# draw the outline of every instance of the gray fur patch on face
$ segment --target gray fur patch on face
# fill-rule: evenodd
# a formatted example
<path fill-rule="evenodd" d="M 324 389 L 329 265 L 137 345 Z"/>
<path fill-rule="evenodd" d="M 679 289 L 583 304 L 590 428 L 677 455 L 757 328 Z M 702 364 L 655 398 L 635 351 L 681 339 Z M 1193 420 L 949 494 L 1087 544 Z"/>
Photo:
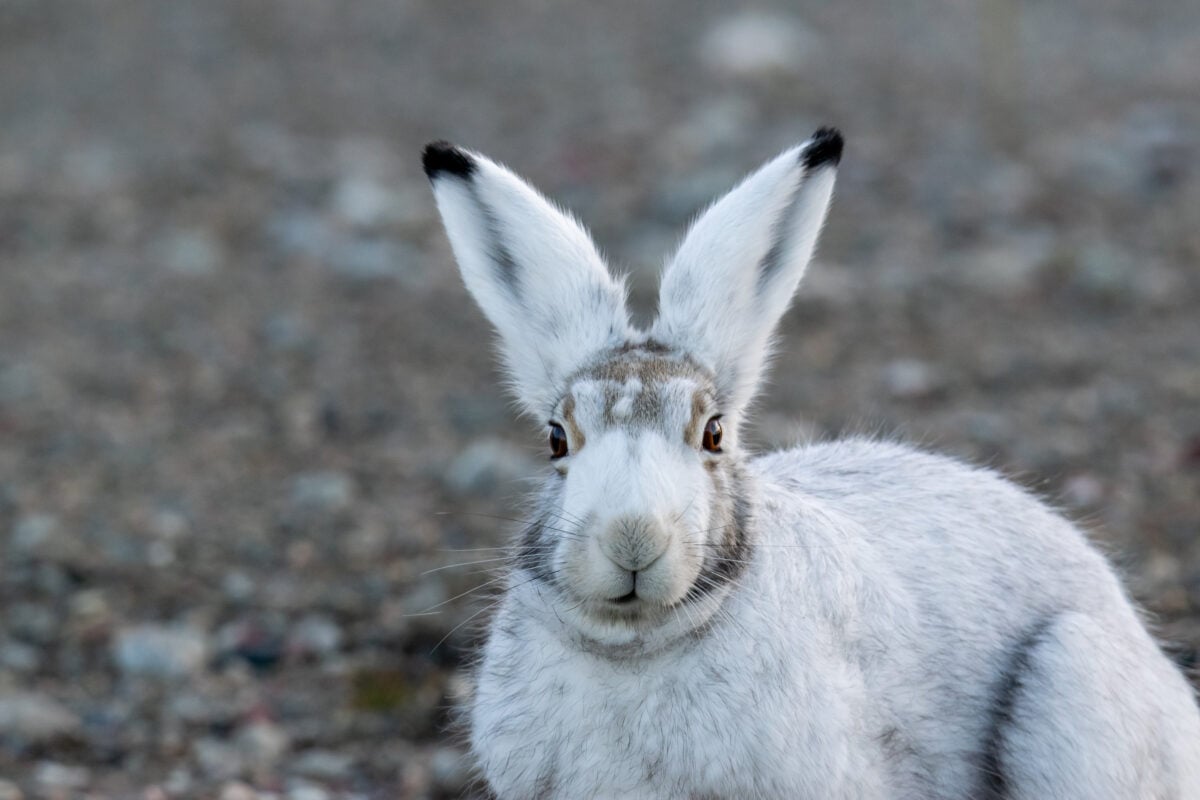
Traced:
<path fill-rule="evenodd" d="M 626 344 L 575 374 L 569 382 L 570 390 L 558 406 L 559 414 L 569 417 L 581 440 L 588 430 L 616 427 L 658 427 L 671 441 L 699 430 L 705 420 L 696 423 L 695 416 L 714 410 L 716 391 L 712 376 L 689 359 L 672 353 L 656 341 L 639 344 Z"/>

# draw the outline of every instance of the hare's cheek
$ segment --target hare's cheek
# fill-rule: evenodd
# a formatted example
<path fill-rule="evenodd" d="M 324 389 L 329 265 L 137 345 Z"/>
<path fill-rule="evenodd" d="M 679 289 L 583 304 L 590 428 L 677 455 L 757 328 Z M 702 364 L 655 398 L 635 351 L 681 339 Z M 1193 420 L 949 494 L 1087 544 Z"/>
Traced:
<path fill-rule="evenodd" d="M 665 554 L 648 569 L 638 575 L 638 592 L 644 599 L 664 605 L 673 605 L 684 599 L 699 576 L 702 564 L 695 547 L 688 547 L 676 537 L 672 542 Z"/>

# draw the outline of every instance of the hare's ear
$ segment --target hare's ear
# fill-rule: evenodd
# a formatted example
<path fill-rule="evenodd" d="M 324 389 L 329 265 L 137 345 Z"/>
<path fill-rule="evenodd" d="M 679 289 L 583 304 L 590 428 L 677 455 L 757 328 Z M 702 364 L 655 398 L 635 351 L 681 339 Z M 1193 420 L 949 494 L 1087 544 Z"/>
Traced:
<path fill-rule="evenodd" d="M 564 389 L 564 380 L 598 351 L 621 343 L 630 334 L 623 285 L 610 275 L 585 229 L 512 173 L 481 156 L 440 141 L 426 146 L 422 160 L 465 285 L 500 334 L 502 354 L 515 392 L 525 410 L 544 420 Z"/>
<path fill-rule="evenodd" d="M 753 397 L 768 355 L 772 332 L 788 305 L 810 259 L 829 205 L 844 141 L 838 131 L 824 127 L 803 144 L 789 150 L 760 168 L 698 218 L 664 273 L 660 290 L 659 315 L 651 336 L 664 343 L 683 350 L 714 371 L 722 402 L 732 409 L 742 407 Z"/>

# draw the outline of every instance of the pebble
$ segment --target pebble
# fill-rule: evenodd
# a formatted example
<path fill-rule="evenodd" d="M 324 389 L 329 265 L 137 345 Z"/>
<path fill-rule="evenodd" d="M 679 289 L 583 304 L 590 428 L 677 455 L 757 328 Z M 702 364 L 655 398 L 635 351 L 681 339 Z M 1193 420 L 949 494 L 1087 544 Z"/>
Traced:
<path fill-rule="evenodd" d="M 203 773 L 211 779 L 222 780 L 233 780 L 242 773 L 245 767 L 240 749 L 225 741 L 209 736 L 194 740 L 191 745 L 192 757 Z M 220 797 L 225 798 L 232 785 L 243 786 L 242 784 L 227 784 L 223 787 Z M 257 797 L 251 789 L 244 787 L 252 793 L 248 795 L 227 795 L 231 799 L 237 797 Z"/>
<path fill-rule="evenodd" d="M 910 358 L 901 358 L 890 362 L 883 368 L 883 382 L 888 393 L 894 398 L 906 400 L 923 399 L 931 396 L 945 387 L 945 381 L 936 368 L 924 361 Z"/>
<path fill-rule="evenodd" d="M 0 800 L 24 800 L 24 794 L 18 785 L 6 779 L 0 778 Z"/>
<path fill-rule="evenodd" d="M 288 800 L 328 800 L 331 796 L 328 791 L 316 784 L 305 781 L 298 781 L 291 784 L 287 791 L 287 795 Z"/>
<path fill-rule="evenodd" d="M 292 760 L 290 764 L 290 770 L 296 774 L 315 779 L 330 781 L 340 780 L 345 778 L 349 775 L 354 763 L 350 756 L 330 750 L 309 750 L 298 754 Z"/>
<path fill-rule="evenodd" d="M 1095 506 L 1103 500 L 1105 492 L 1103 483 L 1094 475 L 1085 473 L 1071 476 L 1064 483 L 1062 487 L 1062 494 L 1065 501 L 1071 506 L 1078 509 L 1091 507 Z"/>
<path fill-rule="evenodd" d="M 342 630 L 330 617 L 319 614 L 308 614 L 293 625 L 289 631 L 285 647 L 288 653 L 302 657 L 323 657 L 337 652 L 342 645 Z"/>
<path fill-rule="evenodd" d="M 158 243 L 157 255 L 165 269 L 174 274 L 189 277 L 205 277 L 215 273 L 223 259 L 222 246 L 213 234 L 203 229 L 187 229 L 174 231 Z"/>
<path fill-rule="evenodd" d="M 1130 256 L 1112 244 L 1097 241 L 1088 244 L 1080 250 L 1075 261 L 1070 283 L 1077 291 L 1089 298 L 1107 302 L 1127 302 L 1134 297 L 1137 286 L 1135 275 L 1136 265 Z"/>
<path fill-rule="evenodd" d="M 354 484 L 351 478 L 344 473 L 332 471 L 323 471 L 299 475 L 293 479 L 291 494 L 291 504 L 296 510 L 304 512 L 334 513 L 348 509 L 354 500 Z"/>
<path fill-rule="evenodd" d="M 337 216 L 353 226 L 368 228 L 385 224 L 393 221 L 399 216 L 398 209 L 400 204 L 396 194 L 373 178 L 362 176 L 349 176 L 339 181 L 332 198 L 332 209 Z"/>
<path fill-rule="evenodd" d="M 259 794 L 251 786 L 239 781 L 233 781 L 223 785 L 218 796 L 220 800 L 258 800 Z"/>
<path fill-rule="evenodd" d="M 799 74 L 820 49 L 820 38 L 799 19 L 793 16 L 757 11 L 745 11 L 723 18 L 716 22 L 702 38 L 699 53 L 701 60 L 717 74 L 740 78 L 751 78 L 780 74 Z"/>
<path fill-rule="evenodd" d="M 469 760 L 463 752 L 455 748 L 449 747 L 438 747 L 432 754 L 429 760 L 431 777 L 434 785 L 442 791 L 451 794 L 459 794 L 473 776 Z"/>
<path fill-rule="evenodd" d="M 55 699 L 43 693 L 31 691 L 10 691 L 0 695 L 0 738 L 8 738 L 31 744 L 45 743 L 77 734 L 81 727 L 81 722 L 78 717 Z"/>
<path fill-rule="evenodd" d="M 11 545 L 14 553 L 29 556 L 35 556 L 42 555 L 52 544 L 59 527 L 57 518 L 49 514 L 32 514 L 18 519 L 12 530 Z"/>
<path fill-rule="evenodd" d="M 490 438 L 476 442 L 468 447 L 451 462 L 444 472 L 443 479 L 447 487 L 459 494 L 490 495 L 502 490 L 514 490 L 519 488 L 519 482 L 537 474 L 538 465 L 531 457 L 526 449 L 497 438 Z"/>
<path fill-rule="evenodd" d="M 207 637 L 201 631 L 182 625 L 169 625 L 146 624 L 124 629 L 117 633 L 112 649 L 114 661 L 122 673 L 128 676 L 139 676 L 164 679 L 179 679 L 198 672 L 206 662 L 208 651 Z"/>
<path fill-rule="evenodd" d="M 43 761 L 38 764 L 34 773 L 34 780 L 36 784 L 50 791 L 61 790 L 80 790 L 86 788 L 89 782 L 91 773 L 86 767 L 70 765 L 52 761 Z"/>
<path fill-rule="evenodd" d="M 32 673 L 38 670 L 41 663 L 41 653 L 37 647 L 23 642 L 12 640 L 2 640 L 0 644 L 0 667 L 19 673 Z"/>
<path fill-rule="evenodd" d="M 272 770 L 289 750 L 290 742 L 288 735 L 281 727 L 267 720 L 255 720 L 241 729 L 237 735 L 236 744 L 248 765 L 257 769 Z"/>

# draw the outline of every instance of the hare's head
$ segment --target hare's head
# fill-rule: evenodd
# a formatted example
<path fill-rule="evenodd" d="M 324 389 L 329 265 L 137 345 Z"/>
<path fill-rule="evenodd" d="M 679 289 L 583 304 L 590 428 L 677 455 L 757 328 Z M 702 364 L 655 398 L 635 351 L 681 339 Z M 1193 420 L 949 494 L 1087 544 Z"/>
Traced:
<path fill-rule="evenodd" d="M 629 324 L 623 284 L 610 274 L 585 230 L 509 171 L 483 157 L 441 142 L 427 146 L 423 161 L 466 286 L 497 329 L 512 388 L 524 410 L 545 427 L 552 468 L 533 523 L 524 534 L 516 563 L 543 603 L 587 638 L 614 645 L 673 636 L 708 619 L 748 565 L 752 552 L 750 489 L 743 474 L 738 432 L 767 360 L 773 328 L 785 311 L 810 258 L 831 197 L 843 140 L 835 130 L 822 129 L 806 142 L 771 160 L 698 218 L 664 273 L 657 320 L 647 332 Z"/>

